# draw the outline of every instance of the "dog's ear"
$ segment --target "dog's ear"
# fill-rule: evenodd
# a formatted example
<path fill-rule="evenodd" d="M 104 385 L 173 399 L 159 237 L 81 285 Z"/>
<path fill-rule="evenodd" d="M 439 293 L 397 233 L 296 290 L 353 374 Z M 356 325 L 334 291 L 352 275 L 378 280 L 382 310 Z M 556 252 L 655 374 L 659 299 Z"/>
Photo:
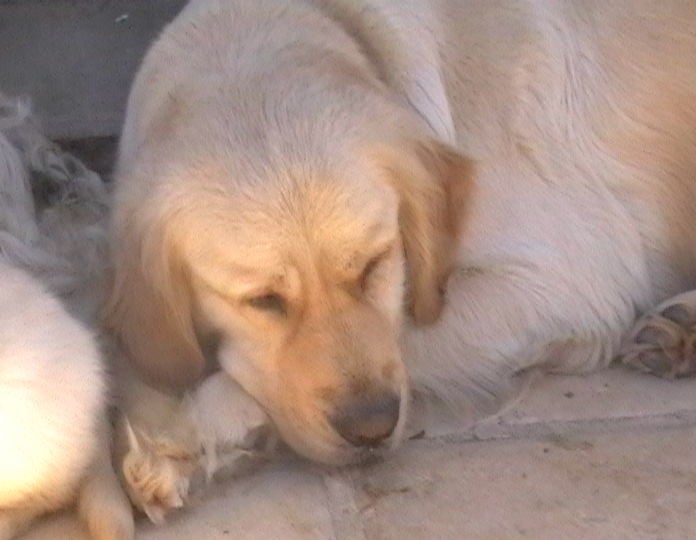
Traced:
<path fill-rule="evenodd" d="M 439 141 L 418 140 L 387 151 L 387 164 L 389 177 L 400 198 L 399 218 L 407 264 L 408 280 L 408 307 L 417 324 L 427 324 L 435 321 L 441 313 L 446 283 L 457 247 L 457 240 L 463 224 L 465 209 L 473 185 L 474 163 Z"/>
<path fill-rule="evenodd" d="M 192 386 L 202 375 L 206 363 L 195 334 L 193 315 L 193 300 L 187 271 L 177 254 L 176 235 L 171 226 L 173 220 L 163 216 L 148 215 L 148 211 L 140 208 L 138 212 L 128 212 L 124 209 L 114 217 L 113 259 L 114 269 L 110 295 L 103 314 L 105 325 L 119 340 L 132 366 L 154 386 L 182 389 Z M 153 203 L 150 208 L 158 207 Z"/>

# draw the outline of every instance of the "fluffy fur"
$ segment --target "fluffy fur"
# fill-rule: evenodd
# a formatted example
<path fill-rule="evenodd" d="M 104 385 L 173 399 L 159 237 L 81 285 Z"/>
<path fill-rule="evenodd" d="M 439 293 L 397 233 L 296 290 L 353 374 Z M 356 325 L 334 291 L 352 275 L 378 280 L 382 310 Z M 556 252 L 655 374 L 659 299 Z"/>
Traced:
<path fill-rule="evenodd" d="M 265 409 L 286 441 L 306 456 L 334 464 L 358 459 L 364 454 L 336 431 L 335 416 L 386 393 L 400 396 L 401 409 L 391 442 L 399 442 L 410 394 L 445 404 L 458 415 L 490 411 L 515 390 L 516 375 L 535 368 L 567 373 L 586 372 L 609 364 L 637 312 L 695 284 L 696 148 L 696 5 L 687 1 L 379 0 L 196 0 L 168 27 L 146 57 L 131 94 L 121 148 L 113 224 L 114 284 L 106 315 L 110 327 L 121 340 L 130 361 L 148 380 L 170 390 L 193 387 L 216 361 Z"/>
<path fill-rule="evenodd" d="M 0 96 L 0 307 L 0 539 L 10 539 L 36 516 L 75 503 L 93 538 L 123 540 L 134 536 L 131 512 L 112 469 L 110 458 L 110 429 L 106 417 L 107 379 L 96 337 L 78 317 L 94 321 L 99 302 L 99 287 L 104 271 L 104 225 L 106 193 L 99 178 L 42 137 L 30 117 L 27 104 Z"/>

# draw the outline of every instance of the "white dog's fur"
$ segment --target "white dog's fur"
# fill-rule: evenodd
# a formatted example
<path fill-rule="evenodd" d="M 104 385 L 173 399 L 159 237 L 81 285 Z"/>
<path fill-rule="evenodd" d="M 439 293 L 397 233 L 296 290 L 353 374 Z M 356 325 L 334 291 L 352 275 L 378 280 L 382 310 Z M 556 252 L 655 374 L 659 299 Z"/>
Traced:
<path fill-rule="evenodd" d="M 276 205 L 279 198 L 304 212 L 303 202 L 320 195 L 347 212 L 341 224 L 321 222 L 313 232 L 344 231 L 351 218 L 355 229 L 381 215 L 381 230 L 396 227 L 396 198 L 407 208 L 400 221 L 416 319 L 428 319 L 438 308 L 425 289 L 439 277 L 428 260 L 434 225 L 450 203 L 425 207 L 455 183 L 468 183 L 465 203 L 455 209 L 462 223 L 458 241 L 446 252 L 454 259 L 439 320 L 427 327 L 400 320 L 402 253 L 388 253 L 392 270 L 381 275 L 372 301 L 386 321 L 401 330 L 400 350 L 415 395 L 446 403 L 461 414 L 466 410 L 491 411 L 513 390 L 515 375 L 535 367 L 563 373 L 586 372 L 609 364 L 636 314 L 696 284 L 696 25 L 696 4 L 685 0 L 556 0 L 305 0 L 193 0 L 147 55 L 131 95 L 121 150 L 114 221 L 117 280 L 110 308 L 110 323 L 129 351 L 132 363 L 160 384 L 193 384 L 204 368 L 193 325 L 210 326 L 222 333 L 221 364 L 265 407 L 297 449 L 326 461 L 345 459 L 344 449 L 311 404 L 306 415 L 301 392 L 291 406 L 278 405 L 289 371 L 279 383 L 272 379 L 282 363 L 267 364 L 255 357 L 266 342 L 249 338 L 234 307 L 241 283 L 227 274 L 236 263 L 262 267 L 276 243 L 311 242 L 294 230 L 286 240 Z M 399 156 L 387 167 L 399 177 L 387 191 L 363 146 Z M 316 377 L 353 377 L 351 357 L 341 352 L 343 365 L 330 369 L 318 361 L 311 368 Z M 441 150 L 448 145 L 475 161 L 475 176 L 453 153 Z M 328 299 L 336 290 L 326 286 L 308 297 Z M 333 361 L 324 349 L 305 349 L 305 360 L 321 350 L 327 366 Z M 360 242 L 337 237 L 346 254 Z M 269 322 L 263 337 L 270 341 L 279 330 Z M 321 265 L 296 271 L 303 280 Z M 431 149 L 426 160 L 414 139 Z M 162 326 L 146 330 L 148 320 L 158 320 Z M 176 249 L 176 264 L 170 261 L 169 249 Z M 226 303 L 212 297 L 223 290 Z M 419 209 L 428 216 L 419 224 Z"/>
<path fill-rule="evenodd" d="M 110 428 L 106 417 L 107 385 L 105 369 L 94 334 L 77 317 L 94 322 L 100 296 L 99 287 L 104 271 L 104 224 L 107 196 L 100 179 L 42 137 L 33 123 L 26 103 L 0 96 L 0 294 L 0 539 L 10 539 L 36 516 L 77 503 L 80 514 L 94 539 L 124 540 L 133 536 L 132 515 L 110 464 Z M 32 188 L 40 198 L 50 199 L 35 205 Z"/>

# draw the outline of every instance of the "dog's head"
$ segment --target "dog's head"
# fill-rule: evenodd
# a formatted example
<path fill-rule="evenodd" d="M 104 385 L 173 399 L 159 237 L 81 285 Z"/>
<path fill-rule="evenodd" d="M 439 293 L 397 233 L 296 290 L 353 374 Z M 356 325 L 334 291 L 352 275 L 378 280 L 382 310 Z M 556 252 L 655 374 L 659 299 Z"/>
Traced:
<path fill-rule="evenodd" d="M 107 314 L 110 327 L 119 335 L 132 361 L 152 381 L 180 388 L 195 383 L 205 370 L 206 358 L 212 356 L 267 410 L 284 439 L 302 455 L 327 463 L 352 462 L 374 447 L 389 446 L 399 439 L 406 416 L 409 381 L 398 346 L 403 314 L 419 323 L 430 323 L 438 317 L 471 170 L 470 162 L 442 144 L 420 135 L 421 126 L 381 97 L 368 107 L 346 104 L 337 113 L 335 100 L 323 119 L 320 112 L 311 121 L 294 117 L 312 108 L 295 103 L 298 111 L 284 110 L 289 122 L 269 125 L 249 114 L 223 119 L 233 113 L 208 102 L 189 105 L 179 123 L 171 117 L 181 113 L 165 107 L 160 125 L 152 119 L 154 140 L 147 141 L 121 169 L 114 218 L 115 285 Z"/>

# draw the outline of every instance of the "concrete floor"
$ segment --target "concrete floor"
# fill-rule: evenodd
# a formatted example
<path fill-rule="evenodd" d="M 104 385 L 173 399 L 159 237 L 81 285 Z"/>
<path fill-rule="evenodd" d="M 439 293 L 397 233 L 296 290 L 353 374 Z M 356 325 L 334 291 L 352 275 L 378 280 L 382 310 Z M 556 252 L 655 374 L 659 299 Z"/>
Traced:
<path fill-rule="evenodd" d="M 547 377 L 540 380 L 517 406 L 500 416 L 480 423 L 474 429 L 460 430 L 453 426 L 437 435 L 410 441 L 384 463 L 344 470 L 325 470 L 299 460 L 287 459 L 267 464 L 250 474 L 213 485 L 203 500 L 176 515 L 162 528 L 141 521 L 137 538 L 145 540 L 170 540 L 242 538 L 264 540 L 357 539 L 511 539 L 515 538 L 581 540 L 696 539 L 696 380 L 665 381 L 616 368 L 587 377 Z M 23 540 L 54 540 L 82 538 L 73 520 L 65 515 L 48 519 Z"/>

